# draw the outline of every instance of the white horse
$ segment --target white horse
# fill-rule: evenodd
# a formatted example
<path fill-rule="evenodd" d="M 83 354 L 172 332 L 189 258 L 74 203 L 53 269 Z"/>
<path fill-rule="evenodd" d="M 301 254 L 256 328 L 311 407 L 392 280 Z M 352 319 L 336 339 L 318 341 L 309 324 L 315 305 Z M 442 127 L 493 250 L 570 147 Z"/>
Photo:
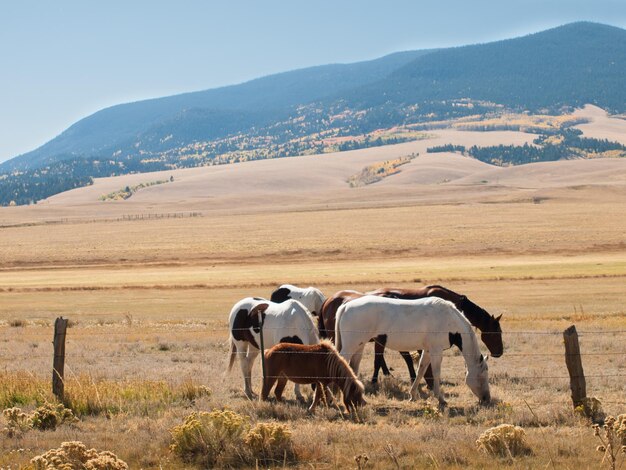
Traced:
<path fill-rule="evenodd" d="M 245 394 L 250 398 L 254 396 L 251 384 L 252 367 L 256 358 L 260 352 L 260 333 L 262 324 L 264 349 L 268 349 L 281 342 L 305 344 L 316 344 L 320 342 L 317 329 L 309 312 L 299 301 L 291 300 L 278 304 L 264 299 L 247 297 L 235 304 L 230 312 L 229 321 L 231 352 L 228 370 L 231 370 L 236 356 L 239 356 L 241 368 L 244 379 Z M 303 399 L 297 383 L 294 390 L 299 401 Z"/>
<path fill-rule="evenodd" d="M 319 316 L 321 313 L 322 305 L 326 299 L 323 293 L 319 289 L 312 287 L 303 288 L 288 284 L 283 284 L 274 291 L 271 294 L 270 300 L 277 303 L 281 303 L 289 299 L 297 300 L 303 304 L 314 316 Z"/>
<path fill-rule="evenodd" d="M 336 344 L 340 353 L 350 364 L 357 373 L 365 344 L 373 337 L 384 335 L 386 347 L 400 351 L 423 350 L 418 367 L 417 377 L 411 388 L 411 400 L 417 400 L 419 383 L 429 363 L 432 365 L 434 383 L 433 392 L 438 399 L 441 406 L 445 406 L 445 401 L 440 389 L 440 374 L 443 351 L 455 345 L 461 350 L 466 364 L 466 383 L 483 404 L 490 401 L 487 361 L 480 352 L 479 345 L 471 325 L 452 303 L 435 297 L 412 300 L 404 300 L 367 295 L 342 305 L 338 310 L 335 324 Z"/>

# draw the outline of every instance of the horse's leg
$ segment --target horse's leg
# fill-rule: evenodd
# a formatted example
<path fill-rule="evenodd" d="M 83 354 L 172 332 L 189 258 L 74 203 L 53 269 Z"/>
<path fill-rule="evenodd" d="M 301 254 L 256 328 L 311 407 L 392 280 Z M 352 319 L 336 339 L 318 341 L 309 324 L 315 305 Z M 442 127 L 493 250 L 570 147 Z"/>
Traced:
<path fill-rule="evenodd" d="M 423 351 L 420 357 L 418 365 L 418 370 L 410 391 L 411 395 L 410 401 L 415 401 L 418 399 L 419 383 L 425 372 L 426 367 L 430 362 L 430 355 L 428 351 Z"/>
<path fill-rule="evenodd" d="M 303 396 L 300 390 L 300 385 L 296 383 L 294 386 L 294 393 L 298 401 L 303 402 L 305 401 Z"/>
<path fill-rule="evenodd" d="M 278 402 L 279 401 L 283 401 L 282 394 L 284 390 L 288 380 L 286 376 L 281 376 L 281 377 L 277 379 L 277 384 L 275 390 L 275 396 Z"/>
<path fill-rule="evenodd" d="M 323 395 L 323 392 L 321 384 L 317 384 L 319 385 L 315 388 L 315 391 L 312 403 L 308 409 L 309 412 L 313 412 L 318 404 Z"/>
<path fill-rule="evenodd" d="M 413 363 L 413 359 L 411 356 L 410 352 L 404 351 L 400 352 L 400 353 L 405 362 L 406 362 L 410 377 L 411 383 L 415 381 L 416 376 L 416 372 Z"/>
<path fill-rule="evenodd" d="M 274 374 L 270 374 L 264 378 L 263 381 L 263 385 L 261 395 L 261 399 L 265 401 L 267 401 L 269 396 L 269 394 L 273 386 L 276 381 L 276 378 Z M 275 393 L 278 394 L 278 385 Z"/>
<path fill-rule="evenodd" d="M 440 384 L 440 375 L 443 352 L 443 350 L 437 350 L 433 352 L 430 358 L 430 363 L 432 367 L 433 377 L 433 391 L 434 395 L 439 399 L 439 405 L 442 409 L 447 404 L 441 391 Z"/>
<path fill-rule="evenodd" d="M 253 347 L 249 344 L 247 354 L 242 363 L 242 370 L 244 374 L 245 388 L 245 393 L 247 397 L 251 399 L 254 397 L 254 393 L 252 389 L 252 369 L 255 360 L 259 354 L 260 350 Z"/>
<path fill-rule="evenodd" d="M 239 357 L 239 361 L 242 373 L 244 380 L 244 393 L 248 398 L 252 398 L 252 392 L 250 384 L 250 375 L 248 359 L 249 350 L 250 348 L 248 344 L 244 343 L 244 346 L 241 348 L 237 347 L 237 353 Z"/>
<path fill-rule="evenodd" d="M 353 355 L 349 363 L 355 374 L 358 375 L 358 372 L 361 360 L 362 360 L 365 343 L 358 348 L 357 349 Z"/>
<path fill-rule="evenodd" d="M 424 376 L 427 386 L 430 390 L 433 390 L 434 386 L 434 380 L 433 373 L 432 364 L 429 364 L 427 368 Z"/>
<path fill-rule="evenodd" d="M 387 376 L 390 375 L 390 372 L 385 361 L 384 356 L 385 344 L 376 338 L 374 342 L 375 348 L 374 367 L 374 371 L 371 382 L 374 384 L 378 382 L 378 377 L 380 369 L 382 368 L 383 374 Z"/>

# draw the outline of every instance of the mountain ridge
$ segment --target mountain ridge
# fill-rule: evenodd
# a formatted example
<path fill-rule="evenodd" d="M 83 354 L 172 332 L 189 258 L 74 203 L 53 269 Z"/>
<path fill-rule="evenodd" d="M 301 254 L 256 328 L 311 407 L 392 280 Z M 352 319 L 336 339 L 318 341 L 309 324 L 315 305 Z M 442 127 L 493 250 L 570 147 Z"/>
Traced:
<path fill-rule="evenodd" d="M 558 114 L 589 103 L 617 113 L 626 111 L 626 29 L 589 22 L 577 22 L 516 38 L 450 48 L 399 52 L 376 59 L 350 64 L 329 64 L 275 74 L 234 85 L 117 105 L 103 109 L 75 123 L 58 136 L 36 149 L 0 164 L 0 190 L 4 201 L 35 201 L 50 192 L 41 190 L 46 184 L 57 191 L 89 184 L 91 178 L 138 172 L 154 171 L 376 146 L 421 138 L 418 131 L 433 122 L 443 122 L 475 115 L 486 119 L 504 112 Z M 29 188 L 36 188 L 37 196 L 28 197 Z"/>

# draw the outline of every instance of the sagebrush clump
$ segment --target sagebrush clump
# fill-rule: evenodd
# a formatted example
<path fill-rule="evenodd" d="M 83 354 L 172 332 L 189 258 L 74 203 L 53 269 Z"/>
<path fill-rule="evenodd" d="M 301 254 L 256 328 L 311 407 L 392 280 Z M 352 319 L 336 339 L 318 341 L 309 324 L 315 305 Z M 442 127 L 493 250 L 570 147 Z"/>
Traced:
<path fill-rule="evenodd" d="M 581 415 L 590 419 L 595 423 L 601 423 L 605 417 L 600 400 L 595 397 L 585 397 L 580 404 L 574 410 Z"/>
<path fill-rule="evenodd" d="M 32 427 L 32 425 L 28 415 L 19 408 L 17 407 L 14 407 L 3 410 L 3 415 L 7 423 L 5 428 L 3 430 L 4 434 L 10 437 L 20 437 Z"/>
<path fill-rule="evenodd" d="M 171 446 L 172 451 L 180 457 L 185 462 L 194 463 L 205 466 L 224 465 L 234 460 L 241 451 L 238 447 L 248 426 L 248 418 L 229 410 L 202 412 L 193 413 L 185 418 L 184 423 L 175 427 L 171 431 L 173 442 Z"/>
<path fill-rule="evenodd" d="M 291 439 L 291 432 L 286 425 L 275 423 L 259 423 L 251 428 L 247 417 L 227 409 L 208 412 L 195 412 L 186 417 L 182 424 L 174 427 L 171 431 L 173 441 L 170 449 L 185 462 L 204 467 L 225 466 L 233 466 L 252 463 L 256 461 L 263 462 L 274 460 L 292 460 L 295 456 Z"/>
<path fill-rule="evenodd" d="M 245 444 L 251 449 L 257 459 L 262 460 L 292 459 L 294 455 L 291 437 L 291 432 L 286 425 L 275 423 L 257 423 L 247 434 L 244 440 Z"/>
<path fill-rule="evenodd" d="M 482 433 L 476 442 L 479 449 L 491 455 L 512 458 L 519 455 L 527 455 L 533 453 L 526 441 L 526 434 L 523 428 L 509 424 L 503 424 L 498 426 L 491 428 Z"/>
<path fill-rule="evenodd" d="M 30 416 L 32 427 L 41 430 L 53 430 L 62 424 L 70 424 L 78 421 L 73 412 L 62 404 L 57 404 L 55 405 L 48 402 L 35 409 Z"/>
<path fill-rule="evenodd" d="M 616 468 L 621 453 L 623 460 L 626 453 L 626 414 L 621 414 L 616 418 L 612 416 L 607 417 L 603 426 L 601 427 L 597 424 L 593 425 L 595 435 L 601 443 L 596 450 L 603 453 L 602 463 L 606 463 L 612 470 Z"/>
<path fill-rule="evenodd" d="M 114 454 L 107 451 L 103 451 L 99 452 L 94 449 L 88 449 L 82 442 L 76 441 L 62 442 L 60 449 L 52 449 L 41 455 L 36 457 L 31 460 L 31 470 L 56 470 L 60 469 L 75 470 L 128 470 L 128 465 Z"/>
<path fill-rule="evenodd" d="M 24 413 L 18 406 L 3 410 L 3 415 L 7 423 L 3 431 L 8 437 L 20 437 L 26 432 L 31 429 L 48 430 L 53 430 L 62 424 L 70 424 L 79 421 L 70 409 L 65 408 L 63 404 L 52 404 L 47 402 L 37 408 L 30 414 Z"/>

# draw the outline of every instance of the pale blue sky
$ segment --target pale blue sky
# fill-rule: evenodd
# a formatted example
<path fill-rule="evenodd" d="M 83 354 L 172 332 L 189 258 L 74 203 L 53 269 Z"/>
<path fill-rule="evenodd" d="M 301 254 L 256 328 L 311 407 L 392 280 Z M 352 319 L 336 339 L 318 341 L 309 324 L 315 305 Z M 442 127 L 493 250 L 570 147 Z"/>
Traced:
<path fill-rule="evenodd" d="M 37 147 L 61 132 L 74 122 L 104 107 L 119 103 L 236 83 L 271 73 L 314 65 L 372 59 L 395 51 L 459 45 L 496 40 L 521 35 L 578 20 L 588 20 L 626 27 L 626 0 L 510 0 L 368 1 L 229 0 L 220 2 L 186 0 L 175 2 L 152 0 L 62 1 L 0 0 L 0 162 Z"/>

